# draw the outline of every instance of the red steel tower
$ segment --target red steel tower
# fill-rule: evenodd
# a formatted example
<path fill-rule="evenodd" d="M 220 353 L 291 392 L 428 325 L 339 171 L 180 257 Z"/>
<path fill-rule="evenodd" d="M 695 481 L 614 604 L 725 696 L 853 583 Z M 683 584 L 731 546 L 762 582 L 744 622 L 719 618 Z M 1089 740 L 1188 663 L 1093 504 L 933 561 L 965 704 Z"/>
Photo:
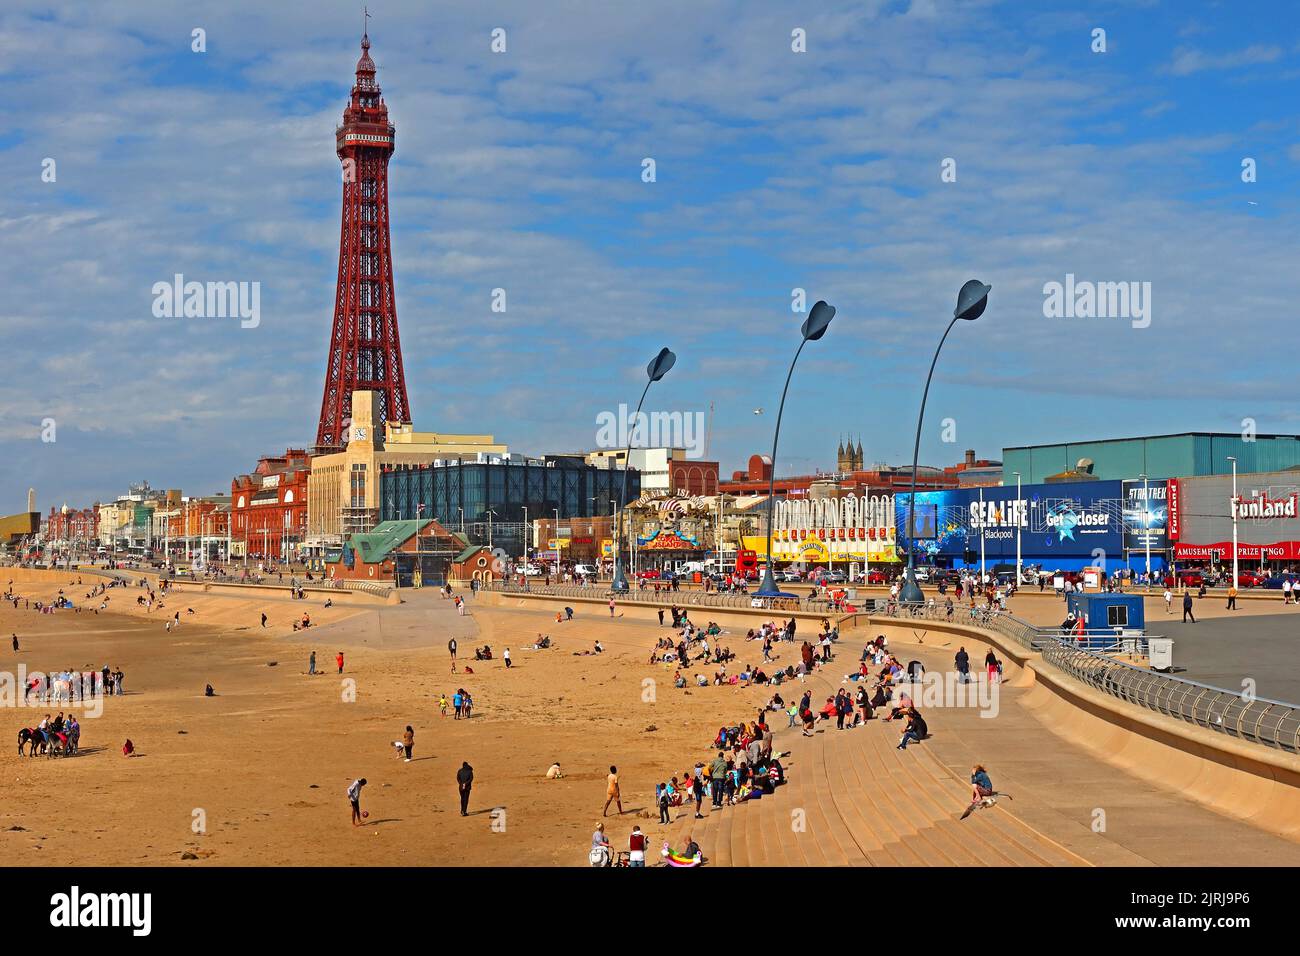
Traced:
<path fill-rule="evenodd" d="M 350 102 L 336 131 L 336 149 L 343 168 L 343 193 L 338 272 L 334 318 L 316 444 L 318 453 L 338 449 L 347 444 L 353 389 L 371 390 L 380 393 L 381 421 L 410 422 L 395 303 L 389 228 L 388 161 L 395 148 L 395 127 L 389 122 L 387 108 L 375 80 L 376 68 L 369 52 L 368 32 L 363 35 Z"/>

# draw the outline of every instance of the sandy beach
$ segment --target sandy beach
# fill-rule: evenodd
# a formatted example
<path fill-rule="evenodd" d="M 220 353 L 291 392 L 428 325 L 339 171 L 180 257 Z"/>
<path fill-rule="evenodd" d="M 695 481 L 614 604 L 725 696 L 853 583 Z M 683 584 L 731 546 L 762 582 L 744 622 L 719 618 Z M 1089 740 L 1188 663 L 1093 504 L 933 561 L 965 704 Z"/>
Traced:
<path fill-rule="evenodd" d="M 49 708 L 28 707 L 11 716 L 10 743 L 0 769 L 0 865 L 552 864 L 585 865 L 589 835 L 600 816 L 609 764 L 620 767 L 626 817 L 606 823 L 616 843 L 638 822 L 656 845 L 668 834 L 652 807 L 653 786 L 709 755 L 708 744 L 720 723 L 749 719 L 768 695 L 763 688 L 712 687 L 673 692 L 670 670 L 647 665 L 649 650 L 666 626 L 587 613 L 558 626 L 549 612 L 475 606 L 464 619 L 432 590 L 409 592 L 402 607 L 322 607 L 323 601 L 207 593 L 190 583 L 149 615 L 134 606 L 137 588 L 110 589 L 112 613 L 0 609 L 6 669 L 122 669 L 126 695 L 106 700 L 102 717 L 82 720 L 82 755 L 65 759 L 17 757 L 15 742 L 19 727 L 36 724 Z M 82 598 L 98 578 L 6 569 L 16 594 L 47 601 L 62 587 L 76 604 L 98 606 Z M 438 697 L 459 687 L 474 695 L 475 715 L 462 721 L 439 716 Z M 465 759 L 476 769 L 470 817 L 459 817 L 455 773 Z M 356 777 L 368 778 L 361 805 L 371 813 L 364 827 L 351 827 L 345 790 Z M 475 674 L 451 675 L 446 640 L 453 632 Z M 398 760 L 392 745 L 409 723 L 415 730 L 415 760 Z M 306 609 L 315 624 L 309 632 L 293 632 L 288 623 Z M 498 659 L 474 664 L 474 644 L 491 644 Z M 525 651 L 539 631 L 553 637 L 551 650 Z M 403 635 L 393 648 L 375 645 L 379 633 Z M 558 759 L 566 776 L 546 781 L 545 770 Z M 124 759 L 119 748 L 129 736 L 139 756 Z M 182 625 L 167 633 L 165 620 L 179 608 Z M 498 655 L 509 645 L 515 664 L 508 672 Z M 314 648 L 320 675 L 308 676 L 308 656 Z M 735 628 L 725 639 L 745 659 Z M 13 655 L 6 639 L 17 632 L 22 650 Z M 599 637 L 607 653 L 583 656 Z M 345 651 L 345 674 L 338 676 L 334 656 Z M 263 609 L 272 626 L 259 627 Z M 202 696 L 208 682 L 217 696 Z"/>

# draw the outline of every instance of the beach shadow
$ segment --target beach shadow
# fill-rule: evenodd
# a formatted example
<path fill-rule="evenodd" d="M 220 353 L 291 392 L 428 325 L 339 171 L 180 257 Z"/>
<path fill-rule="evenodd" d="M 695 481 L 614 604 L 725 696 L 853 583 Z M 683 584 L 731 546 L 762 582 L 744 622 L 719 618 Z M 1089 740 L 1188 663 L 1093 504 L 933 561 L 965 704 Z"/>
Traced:
<path fill-rule="evenodd" d="M 469 817 L 486 814 L 491 814 L 497 810 L 506 811 L 506 806 L 496 806 L 483 809 L 468 811 L 466 816 Z"/>
<path fill-rule="evenodd" d="M 382 818 L 384 819 L 372 820 L 368 820 L 363 822 L 362 826 L 377 826 L 382 824 L 402 822 L 400 818 Z"/>

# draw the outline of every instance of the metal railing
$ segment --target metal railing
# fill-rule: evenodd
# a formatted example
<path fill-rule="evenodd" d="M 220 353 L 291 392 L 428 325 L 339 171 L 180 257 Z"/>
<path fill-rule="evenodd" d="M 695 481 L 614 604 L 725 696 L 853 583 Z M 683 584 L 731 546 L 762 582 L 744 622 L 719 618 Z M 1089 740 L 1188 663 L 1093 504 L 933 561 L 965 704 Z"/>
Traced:
<path fill-rule="evenodd" d="M 484 589 L 500 593 L 607 601 L 612 597 L 619 603 L 647 604 L 652 606 L 707 607 L 725 609 L 756 609 L 803 613 L 838 614 L 830 600 L 821 598 L 814 599 L 803 596 L 769 598 L 745 593 L 662 590 L 658 592 L 633 588 L 626 592 L 612 592 L 606 583 L 588 585 L 527 583 L 522 585 L 512 582 L 494 582 L 484 585 Z"/>
<path fill-rule="evenodd" d="M 1067 641 L 1057 640 L 1043 648 L 1044 660 L 1088 685 L 1115 697 L 1160 713 L 1247 741 L 1300 755 L 1300 708 L 1288 703 L 1248 695 L 1182 678 L 1160 674 L 1093 652 L 1072 647 Z"/>
<path fill-rule="evenodd" d="M 1116 659 L 1113 651 L 1144 652 L 1151 636 L 1123 637 L 1100 631 L 1085 635 L 1082 643 L 1074 634 L 1063 634 L 1059 628 L 1033 625 L 1002 611 L 978 609 L 975 617 L 955 606 L 950 619 L 944 606 L 931 604 L 887 608 L 881 613 L 900 619 L 941 620 L 993 630 L 1010 638 L 1026 650 L 1040 653 L 1044 662 L 1108 696 L 1248 742 L 1300 755 L 1300 705 L 1250 695 L 1151 670 Z"/>

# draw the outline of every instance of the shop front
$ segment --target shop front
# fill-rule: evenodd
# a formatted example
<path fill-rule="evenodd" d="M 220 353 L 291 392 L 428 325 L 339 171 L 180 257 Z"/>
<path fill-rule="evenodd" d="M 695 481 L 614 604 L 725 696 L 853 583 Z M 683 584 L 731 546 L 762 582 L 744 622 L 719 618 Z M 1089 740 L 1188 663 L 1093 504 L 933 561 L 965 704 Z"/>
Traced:
<path fill-rule="evenodd" d="M 1300 474 L 1291 471 L 1238 475 L 1236 496 L 1231 475 L 1173 479 L 1169 483 L 1169 533 L 1173 543 L 1173 557 L 1179 568 L 1202 568 L 1230 572 L 1233 559 L 1234 518 L 1237 567 L 1267 574 L 1290 570 L 1300 564 Z"/>
<path fill-rule="evenodd" d="M 774 564 L 814 568 L 841 569 L 853 574 L 859 573 L 863 561 L 868 565 L 898 565 L 899 557 L 895 539 L 893 495 L 861 496 L 849 495 L 785 500 L 776 503 L 774 528 L 772 535 L 772 556 Z M 765 535 L 744 536 L 742 547 L 756 552 L 759 561 L 767 561 L 767 540 Z"/>

